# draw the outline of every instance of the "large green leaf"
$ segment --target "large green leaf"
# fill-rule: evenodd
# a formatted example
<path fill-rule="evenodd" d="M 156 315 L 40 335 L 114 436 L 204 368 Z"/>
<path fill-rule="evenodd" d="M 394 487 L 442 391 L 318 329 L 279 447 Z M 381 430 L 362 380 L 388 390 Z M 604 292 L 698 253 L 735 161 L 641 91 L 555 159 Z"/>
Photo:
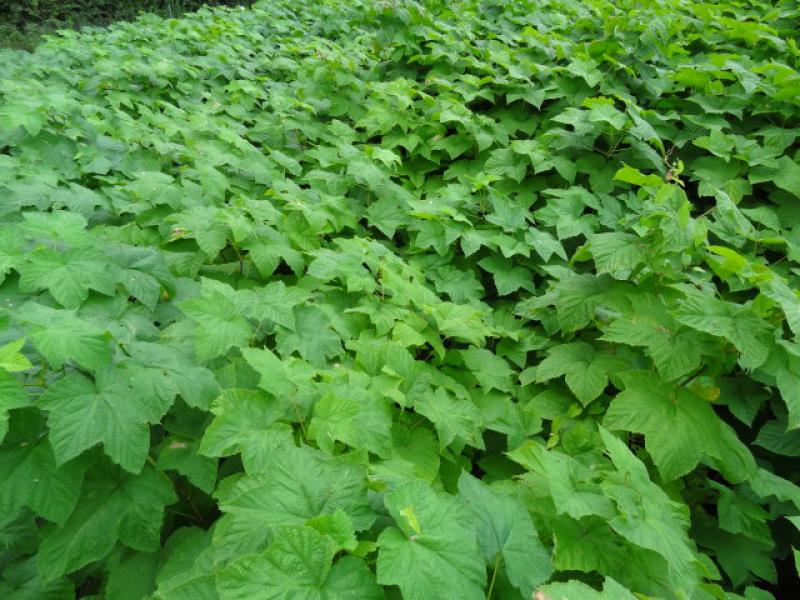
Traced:
<path fill-rule="evenodd" d="M 42 249 L 29 255 L 27 263 L 21 270 L 20 287 L 22 291 L 31 292 L 46 288 L 59 303 L 70 310 L 78 307 L 88 298 L 89 290 L 95 290 L 107 295 L 113 295 L 117 278 L 118 267 L 107 260 L 101 252 L 88 249 L 78 249 L 64 252 Z"/>
<path fill-rule="evenodd" d="M 28 303 L 16 311 L 16 317 L 26 324 L 27 336 L 32 344 L 42 355 L 53 368 L 59 369 L 69 360 L 89 370 L 97 370 L 109 364 L 111 359 L 111 352 L 107 335 L 102 327 L 93 322 L 78 317 L 73 310 L 58 310 L 34 303 Z"/>
<path fill-rule="evenodd" d="M 704 343 L 703 335 L 682 326 L 676 320 L 656 297 L 649 295 L 631 299 L 635 310 L 633 314 L 612 321 L 604 331 L 602 339 L 612 342 L 647 348 L 648 354 L 652 359 L 662 379 L 668 381 L 677 379 L 693 371 L 700 365 Z"/>
<path fill-rule="evenodd" d="M 42 531 L 42 543 L 38 558 L 39 569 L 46 578 L 51 580 L 105 557 L 111 551 L 118 540 L 128 547 L 144 551 L 153 551 L 159 547 L 159 537 L 165 506 L 175 501 L 176 497 L 168 478 L 147 467 L 138 475 L 119 475 L 108 469 L 98 469 L 87 478 L 86 487 L 79 500 L 76 509 L 63 526 L 49 525 Z"/>
<path fill-rule="evenodd" d="M 529 514 L 520 500 L 492 489 L 464 472 L 459 479 L 459 497 L 472 513 L 477 523 L 477 538 L 479 547 L 486 561 L 496 569 L 504 568 L 509 580 L 521 593 L 524 597 L 530 597 L 537 586 L 548 580 L 552 573 L 553 568 L 549 552 L 542 544 Z"/>
<path fill-rule="evenodd" d="M 748 308 L 737 304 L 722 301 L 695 291 L 687 291 L 685 299 L 681 305 L 676 317 L 682 323 L 697 330 L 725 338 L 733 344 L 740 353 L 743 366 L 750 369 L 760 366 L 768 357 L 771 339 L 771 330 L 767 323 Z"/>
<path fill-rule="evenodd" d="M 315 366 L 324 366 L 327 359 L 337 357 L 341 351 L 341 343 L 340 338 L 332 328 L 330 319 L 323 310 L 315 306 L 302 306 L 295 308 L 294 319 L 295 325 L 293 329 L 287 329 L 283 328 L 279 331 L 276 342 L 278 350 L 283 356 L 287 356 L 295 352 Z"/>
<path fill-rule="evenodd" d="M 256 473 L 264 471 L 277 444 L 287 441 L 290 437 L 290 430 L 277 424 L 284 412 L 280 403 L 260 390 L 236 389 L 227 389 L 213 403 L 210 410 L 216 417 L 206 429 L 199 448 L 200 453 L 209 456 L 227 456 L 239 452 L 247 472 Z"/>
<path fill-rule="evenodd" d="M 384 502 L 396 525 L 383 531 L 378 538 L 379 550 L 377 568 L 378 582 L 385 585 L 398 585 L 405 598 L 412 600 L 431 599 L 451 595 L 469 599 L 484 598 L 485 574 L 484 560 L 477 550 L 476 536 L 471 517 L 464 507 L 454 499 L 436 492 L 423 482 L 412 482 L 386 495 Z"/>
<path fill-rule="evenodd" d="M 317 402 L 314 408 L 314 414 L 307 433 L 324 449 L 332 452 L 335 441 L 342 442 L 357 450 L 367 450 L 379 456 L 387 456 L 391 449 L 391 435 L 392 413 L 389 403 L 384 397 L 359 389 L 356 385 L 333 385 Z"/>
<path fill-rule="evenodd" d="M 444 448 L 457 440 L 463 443 L 468 443 L 477 447 L 483 447 L 483 441 L 480 436 L 480 426 L 482 418 L 477 406 L 468 399 L 454 397 L 443 388 L 438 388 L 434 390 L 429 390 L 415 403 L 415 410 L 433 423 L 439 438 L 440 447 Z"/>
<path fill-rule="evenodd" d="M 181 305 L 182 310 L 195 322 L 195 348 L 198 359 L 203 360 L 208 360 L 224 354 L 233 347 L 239 347 L 246 346 L 249 338 L 252 334 L 252 330 L 247 320 L 242 314 L 242 309 L 233 301 L 221 293 L 215 291 L 204 297 L 184 301 Z"/>
<path fill-rule="evenodd" d="M 127 345 L 126 350 L 137 363 L 130 364 L 130 371 L 135 378 L 144 379 L 157 377 L 163 380 L 163 384 L 172 396 L 180 395 L 183 400 L 191 406 L 206 409 L 219 392 L 219 387 L 212 372 L 201 366 L 195 365 L 188 356 L 175 349 L 159 344 L 142 342 Z"/>
<path fill-rule="evenodd" d="M 709 403 L 688 389 L 661 381 L 650 372 L 631 372 L 621 375 L 626 388 L 614 398 L 604 418 L 604 425 L 609 428 L 644 433 L 647 450 L 652 456 L 663 478 L 669 480 L 684 475 L 696 467 L 704 457 L 721 458 L 726 449 L 721 442 L 723 428 L 728 427 L 718 417 Z"/>
<path fill-rule="evenodd" d="M 320 451 L 307 447 L 302 448 L 281 444 L 274 448 L 265 461 L 263 472 L 241 478 L 233 484 L 218 492 L 220 508 L 248 527 L 262 530 L 283 525 L 303 524 L 309 519 L 341 510 L 350 516 L 358 531 L 365 529 L 374 521 L 374 514 L 367 500 L 365 473 L 366 469 L 356 456 L 332 457 Z"/>
<path fill-rule="evenodd" d="M 16 516 L 22 507 L 28 507 L 38 515 L 52 522 L 62 525 L 74 509 L 78 501 L 84 472 L 88 466 L 88 462 L 77 459 L 58 466 L 50 443 L 45 440 L 27 439 L 20 442 L 13 447 L 0 450 L 0 504 L 3 514 L 0 523 Z"/>
<path fill-rule="evenodd" d="M 276 530 L 273 541 L 262 554 L 240 557 L 215 576 L 222 600 L 250 599 L 257 600 L 286 599 L 319 600 L 345 600 L 378 599 L 384 597 L 372 573 L 363 561 L 354 557 L 341 558 L 331 565 L 336 551 L 332 540 L 308 527 L 281 527 Z"/>
<path fill-rule="evenodd" d="M 149 448 L 149 423 L 157 423 L 168 409 L 172 402 L 171 398 L 151 394 L 144 380 L 126 377 L 121 370 L 112 369 L 98 373 L 96 383 L 79 374 L 71 374 L 53 384 L 39 400 L 39 404 L 48 414 L 48 424 L 51 430 L 50 438 L 57 462 L 63 464 L 98 443 L 102 443 L 105 451 L 114 461 L 128 471 L 139 472 L 144 464 Z"/>

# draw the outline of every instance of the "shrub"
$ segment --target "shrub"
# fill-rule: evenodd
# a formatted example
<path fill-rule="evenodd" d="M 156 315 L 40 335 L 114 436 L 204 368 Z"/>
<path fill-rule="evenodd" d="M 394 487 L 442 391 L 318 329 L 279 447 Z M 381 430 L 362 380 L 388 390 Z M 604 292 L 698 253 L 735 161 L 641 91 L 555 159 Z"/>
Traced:
<path fill-rule="evenodd" d="M 800 548 L 800 344 L 800 89 L 797 2 L 590 1 L 333 2 L 272 0 L 248 10 L 206 9 L 174 21 L 148 16 L 104 30 L 68 31 L 0 67 L 0 597 L 143 599 L 604 599 L 757 600 L 796 597 L 795 548 Z"/>

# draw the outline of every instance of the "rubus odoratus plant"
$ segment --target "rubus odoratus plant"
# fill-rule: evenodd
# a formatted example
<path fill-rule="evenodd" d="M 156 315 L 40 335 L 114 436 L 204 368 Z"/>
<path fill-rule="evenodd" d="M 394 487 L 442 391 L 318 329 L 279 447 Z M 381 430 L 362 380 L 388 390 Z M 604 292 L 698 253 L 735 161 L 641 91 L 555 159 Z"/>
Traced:
<path fill-rule="evenodd" d="M 0 597 L 13 599 L 106 598 L 116 600 L 608 599 L 757 600 L 791 596 L 800 515 L 800 98 L 800 9 L 795 1 L 584 0 L 411 2 L 268 0 L 248 9 L 204 10 L 176 21 L 147 17 L 101 30 L 51 37 L 31 54 L 4 52 L 0 67 Z"/>

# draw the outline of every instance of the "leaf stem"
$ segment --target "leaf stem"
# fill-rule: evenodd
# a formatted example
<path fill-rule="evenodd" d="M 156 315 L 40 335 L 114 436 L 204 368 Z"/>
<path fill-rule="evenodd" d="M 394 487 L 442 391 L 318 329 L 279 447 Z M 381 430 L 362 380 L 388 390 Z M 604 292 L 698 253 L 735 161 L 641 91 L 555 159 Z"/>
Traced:
<path fill-rule="evenodd" d="M 501 560 L 502 555 L 498 552 L 495 559 L 492 576 L 490 581 L 489 590 L 488 588 L 486 599 L 491 600 L 496 579 L 497 573 Z"/>

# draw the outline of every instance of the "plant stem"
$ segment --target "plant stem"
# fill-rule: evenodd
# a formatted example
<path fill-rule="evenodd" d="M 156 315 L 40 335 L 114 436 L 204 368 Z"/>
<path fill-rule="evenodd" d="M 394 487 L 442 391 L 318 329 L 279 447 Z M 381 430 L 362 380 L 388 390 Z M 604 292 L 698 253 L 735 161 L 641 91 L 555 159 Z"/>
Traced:
<path fill-rule="evenodd" d="M 496 579 L 498 569 L 500 564 L 501 558 L 501 554 L 498 552 L 495 559 L 492 576 L 490 582 L 489 588 L 486 595 L 487 600 L 491 600 Z"/>

